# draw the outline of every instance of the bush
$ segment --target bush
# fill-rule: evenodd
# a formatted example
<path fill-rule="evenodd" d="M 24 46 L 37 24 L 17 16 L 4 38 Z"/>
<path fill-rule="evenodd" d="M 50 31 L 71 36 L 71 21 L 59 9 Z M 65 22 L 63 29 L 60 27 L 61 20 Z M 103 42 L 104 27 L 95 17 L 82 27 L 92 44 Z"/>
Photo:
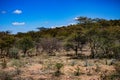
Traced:
<path fill-rule="evenodd" d="M 1 64 L 2 65 L 2 69 L 3 69 L 7 67 L 7 63 L 5 58 L 3 58 L 3 60 Z"/>
<path fill-rule="evenodd" d="M 76 64 L 76 61 L 71 61 L 70 65 L 73 66 Z"/>
<path fill-rule="evenodd" d="M 74 73 L 75 76 L 79 76 L 80 74 L 80 69 L 77 65 L 77 69 L 76 67 Z"/>
<path fill-rule="evenodd" d="M 0 80 L 12 80 L 12 76 L 10 76 L 7 72 L 3 71 L 0 71 Z"/>
<path fill-rule="evenodd" d="M 56 66 L 57 71 L 56 69 L 55 76 L 60 76 L 61 75 L 61 71 L 60 70 L 63 66 L 63 64 L 61 63 L 56 63 L 55 68 Z"/>
<path fill-rule="evenodd" d="M 12 64 L 12 66 L 15 66 L 19 68 L 20 67 L 24 66 L 25 64 L 26 63 L 19 61 L 21 60 L 17 60 L 13 59 Z"/>
<path fill-rule="evenodd" d="M 86 60 L 85 59 L 84 66 L 85 67 L 89 66 L 89 62 Z"/>
<path fill-rule="evenodd" d="M 10 52 L 9 57 L 12 58 L 18 59 L 19 57 L 18 52 L 19 54 L 19 50 L 16 48 L 11 48 L 9 54 Z"/>
<path fill-rule="evenodd" d="M 117 74 L 120 75 L 120 63 L 115 63 L 115 69 Z"/>

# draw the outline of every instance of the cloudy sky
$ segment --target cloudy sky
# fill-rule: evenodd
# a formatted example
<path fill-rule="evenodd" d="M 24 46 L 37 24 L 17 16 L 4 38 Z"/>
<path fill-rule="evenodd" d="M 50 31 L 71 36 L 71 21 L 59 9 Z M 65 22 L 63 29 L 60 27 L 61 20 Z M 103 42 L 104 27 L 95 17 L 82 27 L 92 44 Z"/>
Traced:
<path fill-rule="evenodd" d="M 53 27 L 58 26 L 67 25 L 75 23 L 74 18 L 80 16 L 85 16 L 93 18 L 99 17 L 97 18 L 114 19 L 120 19 L 120 0 L 0 0 L 0 31 L 4 31 L 9 30 L 13 32 L 11 33 L 24 32 L 30 31 L 32 30 L 36 30 L 37 27 L 43 27 L 41 26 L 48 27 Z"/>

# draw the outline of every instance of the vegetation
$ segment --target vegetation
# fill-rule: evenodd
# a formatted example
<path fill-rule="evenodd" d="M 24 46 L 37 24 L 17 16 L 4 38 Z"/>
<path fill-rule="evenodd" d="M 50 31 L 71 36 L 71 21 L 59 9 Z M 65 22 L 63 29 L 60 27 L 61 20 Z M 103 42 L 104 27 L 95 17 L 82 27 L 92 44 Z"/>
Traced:
<path fill-rule="evenodd" d="M 80 69 L 77 65 L 77 67 L 74 72 L 75 77 L 76 76 L 79 76 L 80 74 Z"/>
<path fill-rule="evenodd" d="M 34 45 L 32 39 L 29 37 L 25 37 L 23 38 L 20 40 L 19 41 L 18 46 L 23 52 L 25 57 L 25 55 L 26 55 L 28 50 L 34 47 Z"/>
<path fill-rule="evenodd" d="M 23 59 L 26 59 L 27 57 L 28 61 L 24 66 L 25 68 L 26 66 L 29 68 L 28 66 L 33 65 L 31 59 L 34 63 L 36 59 L 36 58 L 40 58 L 37 60 L 41 60 L 37 63 L 42 63 L 42 65 L 46 65 L 44 60 L 42 61 L 43 57 L 45 60 L 49 58 L 52 58 L 56 60 L 52 62 L 52 59 L 51 61 L 51 65 L 55 64 L 56 72 L 55 70 L 55 75 L 58 76 L 61 74 L 61 69 L 65 63 L 68 67 L 69 59 L 74 59 L 75 62 L 71 64 L 73 66 L 71 67 L 78 66 L 72 73 L 76 76 L 80 76 L 83 74 L 79 74 L 83 71 L 79 68 L 81 66 L 86 68 L 88 67 L 95 66 L 96 64 L 97 69 L 92 68 L 92 71 L 95 71 L 96 74 L 92 74 L 91 70 L 89 70 L 89 71 L 91 75 L 95 75 L 102 71 L 102 69 L 101 64 L 103 67 L 103 63 L 106 63 L 105 66 L 114 66 L 115 70 L 115 74 L 111 74 L 112 78 L 116 76 L 115 80 L 119 80 L 119 76 L 118 78 L 120 72 L 118 63 L 115 66 L 113 62 L 112 61 L 110 65 L 106 65 L 110 63 L 107 62 L 107 60 L 112 60 L 112 58 L 116 62 L 119 62 L 120 58 L 120 20 L 108 20 L 96 18 L 92 19 L 93 18 L 83 17 L 78 17 L 76 20 L 77 24 L 65 26 L 53 28 L 47 28 L 41 27 L 37 29 L 40 31 L 30 31 L 26 33 L 24 33 L 20 32 L 16 34 L 12 34 L 8 31 L 6 31 L 0 32 L 0 57 L 1 65 L 3 69 L 10 65 L 9 61 L 5 61 L 7 60 L 11 60 L 11 58 L 14 58 L 18 60 L 12 64 L 20 68 L 20 67 L 24 65 L 18 62 L 27 61 Z M 96 61 L 95 64 L 90 64 L 89 60 L 102 60 L 102 58 L 104 62 L 101 62 Z M 101 77 L 104 80 L 110 79 L 108 74 L 104 74 L 106 75 Z M 84 64 L 79 64 L 75 61 L 80 61 L 82 60 Z M 62 63 L 61 65 L 61 57 L 65 58 L 67 60 L 62 60 L 63 65 Z M 66 57 L 66 52 L 67 54 L 70 53 Z M 29 55 L 31 54 L 32 56 Z M 24 57 L 21 56 L 23 55 Z M 41 73 L 42 75 L 42 70 Z"/>
<path fill-rule="evenodd" d="M 56 69 L 55 76 L 60 76 L 61 75 L 61 71 L 60 70 L 63 66 L 63 64 L 61 63 L 56 63 L 55 68 L 56 66 L 57 71 Z"/>

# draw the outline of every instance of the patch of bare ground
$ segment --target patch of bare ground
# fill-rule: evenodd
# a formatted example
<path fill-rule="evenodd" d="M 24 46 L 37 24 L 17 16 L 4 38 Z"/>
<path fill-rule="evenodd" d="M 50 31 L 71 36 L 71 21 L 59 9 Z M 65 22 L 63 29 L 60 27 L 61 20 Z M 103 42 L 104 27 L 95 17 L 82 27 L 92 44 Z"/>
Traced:
<path fill-rule="evenodd" d="M 46 55 L 42 56 L 28 57 L 20 58 L 19 60 L 15 60 L 9 59 L 7 65 L 8 66 L 4 69 L 1 68 L 1 71 L 4 71 L 8 73 L 13 79 L 14 80 L 101 80 L 101 77 L 100 77 L 103 73 L 108 74 L 109 74 L 115 71 L 114 66 L 112 65 L 108 65 L 106 64 L 104 59 L 98 60 L 100 59 L 84 59 L 86 60 L 80 59 L 69 59 L 69 57 L 67 56 L 49 56 Z M 63 65 L 63 66 L 60 70 L 62 74 L 59 76 L 55 76 L 54 74 L 56 70 L 55 64 L 57 63 L 62 63 Z M 79 73 L 79 75 L 76 75 L 76 73 Z M 108 61 L 110 61 L 109 59 Z"/>

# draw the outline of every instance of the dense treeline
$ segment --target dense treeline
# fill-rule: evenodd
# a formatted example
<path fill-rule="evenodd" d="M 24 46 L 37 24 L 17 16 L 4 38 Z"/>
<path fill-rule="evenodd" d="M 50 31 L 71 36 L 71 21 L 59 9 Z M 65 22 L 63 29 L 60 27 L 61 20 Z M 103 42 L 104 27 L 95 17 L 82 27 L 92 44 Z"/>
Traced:
<path fill-rule="evenodd" d="M 50 55 L 55 55 L 55 52 L 62 50 L 66 50 L 67 51 L 72 50 L 75 52 L 75 56 L 81 56 L 83 49 L 85 46 L 89 46 L 91 53 L 92 54 L 88 57 L 91 58 L 114 58 L 119 59 L 120 57 L 120 20 L 108 20 L 96 18 L 95 19 L 84 17 L 79 17 L 76 19 L 77 23 L 78 24 L 52 28 L 45 28 L 43 27 L 39 28 L 38 27 L 39 31 L 30 31 L 26 33 L 24 33 L 20 32 L 14 35 L 12 33 L 11 35 L 9 31 L 4 32 L 0 32 L 0 56 L 3 57 L 5 57 L 4 56 L 17 58 L 19 52 L 20 54 L 24 53 L 24 56 L 31 56 L 31 53 L 33 52 L 37 53 L 34 55 L 39 55 L 40 53 L 45 52 L 49 54 Z"/>

